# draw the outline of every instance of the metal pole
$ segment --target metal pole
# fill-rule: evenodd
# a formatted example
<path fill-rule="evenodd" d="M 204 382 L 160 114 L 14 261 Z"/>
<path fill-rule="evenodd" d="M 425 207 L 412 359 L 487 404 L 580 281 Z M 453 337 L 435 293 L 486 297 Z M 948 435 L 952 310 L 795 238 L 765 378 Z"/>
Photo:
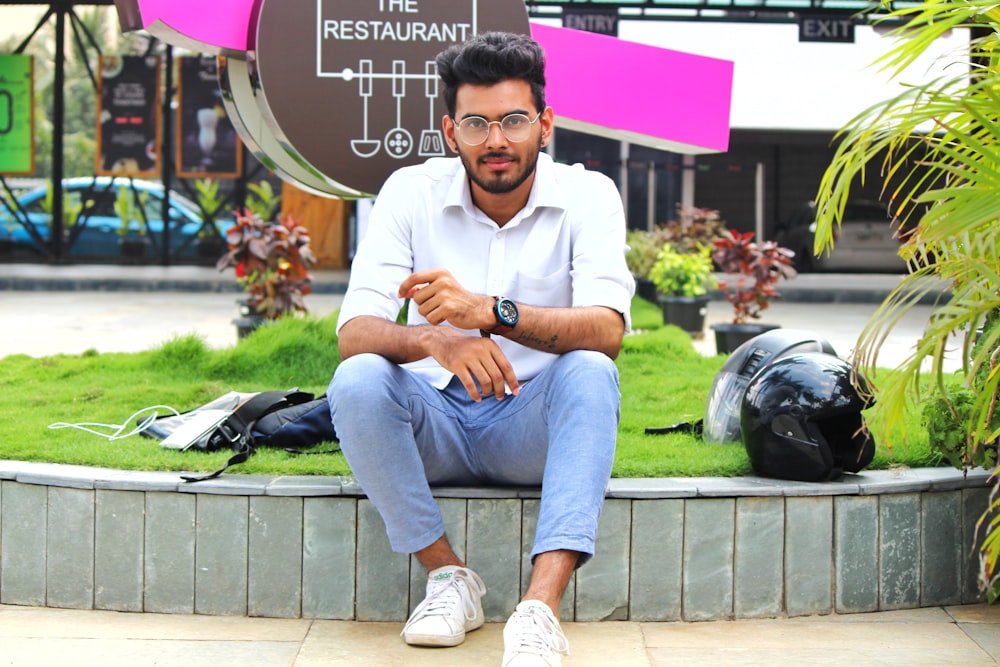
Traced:
<path fill-rule="evenodd" d="M 681 196 L 681 205 L 685 208 L 689 208 L 694 206 L 695 194 L 695 156 L 687 154 L 683 154 L 682 159 Z"/>
<path fill-rule="evenodd" d="M 63 191 L 62 182 L 64 169 L 63 160 L 64 143 L 63 138 L 65 107 L 64 96 L 65 74 L 64 70 L 65 62 L 65 28 L 66 10 L 60 7 L 56 12 L 55 57 L 53 111 L 52 181 L 52 218 L 50 224 L 50 242 L 52 258 L 57 262 L 63 260 Z"/>
<path fill-rule="evenodd" d="M 759 243 L 764 241 L 764 217 L 763 213 L 764 201 L 764 164 L 758 161 L 756 165 L 755 184 L 755 237 Z"/>
<path fill-rule="evenodd" d="M 619 188 L 626 222 L 628 219 L 629 208 L 628 203 L 629 198 L 628 194 L 629 190 L 629 164 L 630 146 L 627 141 L 620 141 L 619 151 L 620 167 L 619 166 L 620 180 Z"/>
<path fill-rule="evenodd" d="M 161 261 L 164 266 L 170 265 L 171 248 L 170 243 L 171 230 L 170 219 L 170 194 L 174 167 L 171 150 L 172 142 L 172 124 L 174 117 L 171 111 L 173 92 L 173 76 L 174 66 L 172 54 L 172 46 L 167 44 L 164 52 L 165 64 L 165 91 L 162 102 L 162 140 L 160 144 L 162 172 L 161 179 L 164 189 L 161 212 L 161 218 L 163 222 L 163 233 L 161 253 Z"/>
<path fill-rule="evenodd" d="M 656 222 L 656 203 L 657 187 L 656 164 L 654 160 L 649 160 L 647 167 L 647 216 L 646 229 L 650 231 L 654 229 Z"/>

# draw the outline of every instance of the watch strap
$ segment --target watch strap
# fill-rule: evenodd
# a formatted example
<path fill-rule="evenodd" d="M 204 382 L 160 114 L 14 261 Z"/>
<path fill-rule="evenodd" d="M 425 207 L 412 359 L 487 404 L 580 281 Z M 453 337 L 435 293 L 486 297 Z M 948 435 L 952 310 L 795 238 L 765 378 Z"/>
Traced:
<path fill-rule="evenodd" d="M 508 333 L 513 330 L 514 326 L 506 324 L 501 321 L 501 316 L 499 311 L 499 307 L 501 300 L 506 300 L 505 297 L 496 296 L 495 299 L 493 311 L 497 321 L 494 327 L 488 329 L 480 330 L 481 336 L 485 337 L 489 337 L 494 334 L 501 335 Z"/>
<path fill-rule="evenodd" d="M 489 330 L 481 330 L 481 335 L 484 337 L 488 337 L 495 334 L 500 335 L 513 331 L 513 327 L 506 325 L 499 324 Z"/>

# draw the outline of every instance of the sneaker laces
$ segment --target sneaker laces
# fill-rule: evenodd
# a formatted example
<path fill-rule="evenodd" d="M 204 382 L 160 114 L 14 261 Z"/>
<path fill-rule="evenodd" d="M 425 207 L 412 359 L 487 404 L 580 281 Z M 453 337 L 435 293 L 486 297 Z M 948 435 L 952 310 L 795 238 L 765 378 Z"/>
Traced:
<path fill-rule="evenodd" d="M 480 577 L 474 571 L 461 567 L 457 567 L 449 573 L 440 573 L 451 575 L 440 579 L 430 576 L 427 593 L 423 601 L 415 608 L 400 634 L 404 635 L 411 625 L 428 616 L 438 615 L 451 616 L 456 608 L 460 607 L 466 621 L 473 621 L 477 615 L 477 608 L 469 590 L 475 590 L 481 598 L 487 591 Z"/>
<path fill-rule="evenodd" d="M 541 655 L 545 655 L 553 651 L 567 655 L 569 654 L 569 644 L 558 622 L 545 608 L 528 604 L 527 608 L 517 611 L 512 618 L 515 624 L 517 646 L 507 647 L 514 653 L 529 653 Z"/>

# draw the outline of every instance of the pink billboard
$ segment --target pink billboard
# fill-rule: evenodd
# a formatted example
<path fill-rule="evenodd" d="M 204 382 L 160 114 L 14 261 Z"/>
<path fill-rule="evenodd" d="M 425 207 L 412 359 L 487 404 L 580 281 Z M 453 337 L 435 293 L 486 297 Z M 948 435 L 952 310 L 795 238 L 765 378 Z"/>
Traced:
<path fill-rule="evenodd" d="M 236 123 L 247 146 L 273 145 L 288 155 L 271 156 L 276 165 L 294 163 L 293 173 L 307 172 L 311 189 L 335 196 L 355 196 L 376 191 L 379 183 L 397 168 L 425 158 L 440 118 L 432 59 L 407 34 L 433 35 L 437 26 L 455 27 L 455 35 L 496 30 L 529 31 L 547 52 L 547 99 L 555 112 L 556 126 L 674 152 L 693 154 L 727 151 L 734 63 L 729 61 L 638 44 L 608 36 L 529 22 L 523 0 L 353 0 L 132 0 L 115 0 L 123 30 L 144 29 L 170 44 L 248 62 L 249 68 L 227 68 L 228 75 L 252 76 L 252 82 L 226 81 L 224 88 L 251 91 L 245 96 L 229 96 L 234 118 L 244 116 L 253 122 Z M 328 134 L 330 109 L 338 109 L 339 124 L 354 137 L 344 150 Z M 343 26 L 382 26 L 379 39 L 361 39 L 361 31 L 344 32 Z M 385 109 L 394 109 L 395 117 L 386 126 L 378 116 Z M 380 148 L 363 153 L 353 150 L 361 143 Z M 387 43 L 385 26 L 399 26 Z M 448 46 L 448 38 L 439 38 L 435 52 Z M 255 127 L 255 136 L 243 136 L 248 125 Z"/>

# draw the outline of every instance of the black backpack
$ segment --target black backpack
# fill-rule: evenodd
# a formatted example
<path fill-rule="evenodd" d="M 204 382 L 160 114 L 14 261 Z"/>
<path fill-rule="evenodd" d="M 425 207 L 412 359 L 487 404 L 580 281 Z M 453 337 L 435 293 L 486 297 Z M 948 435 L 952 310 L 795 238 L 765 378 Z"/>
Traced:
<path fill-rule="evenodd" d="M 185 482 L 195 482 L 216 478 L 231 466 L 244 462 L 259 447 L 277 447 L 296 454 L 337 452 L 339 448 L 315 452 L 304 452 L 301 448 L 307 448 L 323 442 L 338 442 L 331 418 L 328 401 L 324 395 L 317 398 L 311 393 L 293 389 L 286 391 L 266 391 L 255 394 L 240 403 L 236 409 L 220 417 L 202 437 L 192 440 L 191 445 L 182 448 L 203 451 L 231 449 L 235 452 L 220 469 L 206 475 L 181 475 Z M 143 428 L 142 435 L 164 440 L 171 434 L 170 421 L 178 417 L 164 417 Z M 203 411 L 205 406 L 197 410 Z"/>

